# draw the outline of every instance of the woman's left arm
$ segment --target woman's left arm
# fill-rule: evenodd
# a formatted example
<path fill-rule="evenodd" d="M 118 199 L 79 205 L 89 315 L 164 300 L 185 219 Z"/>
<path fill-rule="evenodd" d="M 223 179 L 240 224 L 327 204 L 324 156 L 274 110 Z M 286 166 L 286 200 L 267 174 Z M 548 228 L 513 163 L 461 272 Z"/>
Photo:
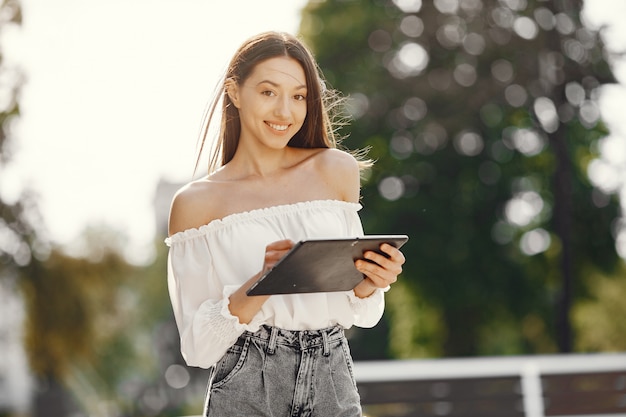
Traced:
<path fill-rule="evenodd" d="M 389 244 L 382 244 L 380 250 L 388 256 L 371 251 L 365 252 L 364 258 L 374 263 L 363 260 L 357 260 L 355 265 L 358 270 L 363 273 L 366 277 L 354 290 L 355 295 L 360 298 L 366 298 L 373 294 L 376 289 L 385 289 L 395 282 L 402 271 L 402 266 L 405 262 L 405 258 L 402 252 Z M 360 195 L 360 171 L 359 164 L 353 156 L 342 151 L 335 149 L 325 151 L 323 161 L 323 171 L 328 179 L 327 181 L 341 199 L 351 202 L 359 203 Z"/>
<path fill-rule="evenodd" d="M 372 262 L 357 259 L 355 267 L 367 277 L 354 288 L 354 294 L 361 299 L 372 296 L 377 289 L 384 290 L 396 281 L 398 276 L 402 271 L 402 266 L 405 262 L 405 258 L 402 252 L 389 244 L 382 244 L 380 250 L 388 256 L 371 251 L 364 252 L 364 257 Z M 358 203 L 360 199 L 360 168 L 356 159 L 348 153 L 335 149 L 323 153 L 322 161 L 324 161 L 322 171 L 325 175 L 328 183 L 340 199 L 350 202 Z M 358 229 L 362 233 L 360 221 L 358 219 Z M 374 299 L 371 304 L 378 304 Z"/>

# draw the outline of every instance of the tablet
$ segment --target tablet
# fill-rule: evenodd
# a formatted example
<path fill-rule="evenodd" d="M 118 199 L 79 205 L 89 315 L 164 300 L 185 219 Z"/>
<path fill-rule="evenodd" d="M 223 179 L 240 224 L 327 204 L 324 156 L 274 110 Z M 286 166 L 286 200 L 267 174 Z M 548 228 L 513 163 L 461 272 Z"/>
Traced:
<path fill-rule="evenodd" d="M 409 239 L 407 235 L 369 235 L 364 237 L 346 238 L 305 240 L 297 242 L 287 254 L 277 262 L 273 268 L 261 276 L 247 291 L 247 295 L 264 295 L 348 291 L 352 289 L 364 279 L 364 275 L 355 268 L 354 261 L 362 257 L 364 252 L 370 250 L 382 253 L 379 248 L 382 243 L 388 243 L 399 248 Z"/>

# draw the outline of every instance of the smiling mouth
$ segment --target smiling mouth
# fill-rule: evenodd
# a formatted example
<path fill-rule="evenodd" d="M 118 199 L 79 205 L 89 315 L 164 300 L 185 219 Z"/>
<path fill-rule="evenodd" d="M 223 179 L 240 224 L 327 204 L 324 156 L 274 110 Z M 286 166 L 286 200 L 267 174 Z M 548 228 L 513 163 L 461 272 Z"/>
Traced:
<path fill-rule="evenodd" d="M 267 125 L 273 129 L 279 131 L 286 131 L 289 126 L 288 124 L 282 125 L 284 124 L 276 124 L 268 122 L 266 122 Z"/>

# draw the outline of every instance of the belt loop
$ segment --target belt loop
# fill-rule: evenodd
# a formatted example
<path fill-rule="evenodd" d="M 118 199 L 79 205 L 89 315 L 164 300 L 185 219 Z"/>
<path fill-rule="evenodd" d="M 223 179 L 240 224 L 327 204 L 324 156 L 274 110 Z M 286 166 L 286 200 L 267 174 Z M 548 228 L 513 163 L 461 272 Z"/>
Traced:
<path fill-rule="evenodd" d="M 267 351 L 266 349 L 267 354 L 272 355 L 275 353 L 277 336 L 278 334 L 278 328 L 277 328 L 273 326 L 271 328 L 270 337 L 268 343 Z"/>
<path fill-rule="evenodd" d="M 308 346 L 306 338 L 307 331 L 305 330 L 301 331 L 297 331 L 298 339 L 298 344 L 301 351 L 305 351 Z"/>
<path fill-rule="evenodd" d="M 322 332 L 323 346 L 323 356 L 329 356 L 330 354 L 330 349 L 328 337 L 328 332 L 327 330 L 323 330 Z"/>

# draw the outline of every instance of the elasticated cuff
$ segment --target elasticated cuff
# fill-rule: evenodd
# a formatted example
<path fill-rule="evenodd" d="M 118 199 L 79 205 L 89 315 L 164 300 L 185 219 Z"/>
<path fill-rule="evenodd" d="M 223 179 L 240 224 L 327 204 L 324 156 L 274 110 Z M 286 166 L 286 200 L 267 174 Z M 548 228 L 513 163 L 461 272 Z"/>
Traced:
<path fill-rule="evenodd" d="M 262 323 L 262 315 L 260 311 L 254 316 L 250 323 L 246 324 L 240 323 L 238 317 L 231 314 L 229 307 L 231 295 L 240 288 L 240 286 L 234 285 L 228 285 L 224 287 L 223 294 L 223 300 L 220 314 L 230 322 L 232 321 L 233 327 L 238 335 L 246 331 L 252 332 L 253 333 L 257 331 Z"/>

